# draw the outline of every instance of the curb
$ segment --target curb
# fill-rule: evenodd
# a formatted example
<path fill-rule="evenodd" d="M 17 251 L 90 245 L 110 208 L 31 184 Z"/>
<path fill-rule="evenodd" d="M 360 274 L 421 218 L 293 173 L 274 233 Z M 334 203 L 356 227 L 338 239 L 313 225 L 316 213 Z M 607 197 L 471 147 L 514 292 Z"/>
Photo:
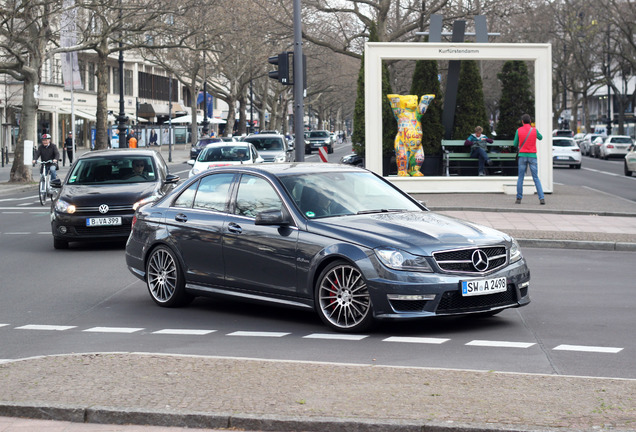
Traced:
<path fill-rule="evenodd" d="M 594 250 L 611 251 L 632 252 L 636 252 L 636 243 L 620 242 L 592 241 L 568 240 L 531 239 L 526 239 L 516 238 L 520 246 L 524 247 L 541 248 L 572 249 L 581 249 Z"/>
<path fill-rule="evenodd" d="M 22 405 L 6 403 L 0 403 L 0 416 L 46 420 L 64 421 L 79 423 L 173 427 L 200 429 L 206 428 L 286 432 L 295 432 L 300 430 L 308 432 L 322 432 L 326 430 L 333 432 L 503 432 L 533 432 L 550 431 L 551 429 L 532 427 L 512 427 L 508 426 L 468 424 L 449 422 L 442 423 L 438 422 L 334 418 L 324 417 L 309 418 L 267 415 L 186 412 L 182 413 L 146 410 L 118 410 L 106 407 L 83 407 L 44 405 Z"/>
<path fill-rule="evenodd" d="M 530 208 L 526 209 L 507 207 L 509 208 L 494 208 L 472 207 L 450 206 L 441 206 L 439 207 L 427 207 L 429 210 L 437 212 L 444 211 L 466 211 L 485 212 L 508 213 L 529 213 L 554 214 L 588 216 L 601 216 L 624 217 L 636 217 L 636 213 L 625 212 L 597 211 L 570 210 L 558 209 L 534 209 Z"/>

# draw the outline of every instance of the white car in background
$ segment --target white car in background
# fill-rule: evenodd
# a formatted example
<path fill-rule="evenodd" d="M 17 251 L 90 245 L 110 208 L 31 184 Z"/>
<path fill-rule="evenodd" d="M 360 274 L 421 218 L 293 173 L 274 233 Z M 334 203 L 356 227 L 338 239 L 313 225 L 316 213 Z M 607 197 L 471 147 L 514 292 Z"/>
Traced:
<path fill-rule="evenodd" d="M 248 164 L 263 163 L 264 159 L 259 154 L 254 145 L 248 142 L 236 141 L 238 142 L 222 142 L 209 144 L 200 152 L 196 160 L 191 160 L 187 163 L 192 166 L 189 176 L 190 178 L 206 170 L 213 168 L 222 166 Z"/>
<path fill-rule="evenodd" d="M 627 154 L 624 159 L 624 171 L 625 175 L 631 177 L 634 172 L 636 172 L 636 144 L 633 144 L 630 148 Z"/>
<path fill-rule="evenodd" d="M 580 169 L 582 159 L 581 150 L 574 139 L 569 137 L 555 137 L 552 139 L 553 161 L 553 166 L 568 166 L 572 168 Z"/>
<path fill-rule="evenodd" d="M 607 160 L 610 157 L 619 157 L 623 158 L 628 152 L 633 143 L 631 137 L 623 135 L 609 135 L 605 140 L 599 149 L 600 155 L 599 153 L 600 158 Z"/>

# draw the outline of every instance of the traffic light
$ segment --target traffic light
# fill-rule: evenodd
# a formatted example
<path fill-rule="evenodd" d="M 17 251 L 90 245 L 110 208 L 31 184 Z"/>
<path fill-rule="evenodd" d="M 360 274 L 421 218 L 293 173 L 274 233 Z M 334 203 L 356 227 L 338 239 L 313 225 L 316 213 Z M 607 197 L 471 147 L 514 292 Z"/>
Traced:
<path fill-rule="evenodd" d="M 290 82 L 289 75 L 290 70 L 289 65 L 290 52 L 284 52 L 274 56 L 268 57 L 268 63 L 278 66 L 278 70 L 270 71 L 268 73 L 269 77 L 277 80 L 284 85 L 288 85 L 293 84 Z"/>

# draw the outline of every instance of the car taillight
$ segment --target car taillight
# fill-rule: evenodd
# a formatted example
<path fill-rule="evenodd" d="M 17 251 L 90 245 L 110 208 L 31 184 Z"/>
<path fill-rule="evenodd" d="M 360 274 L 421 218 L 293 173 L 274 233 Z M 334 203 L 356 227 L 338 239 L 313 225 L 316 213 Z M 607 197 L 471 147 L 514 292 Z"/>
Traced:
<path fill-rule="evenodd" d="M 611 149 L 615 147 L 611 144 L 608 144 L 607 147 L 609 149 Z"/>
<path fill-rule="evenodd" d="M 573 148 L 572 151 L 576 152 L 580 152 L 580 149 L 578 148 Z"/>

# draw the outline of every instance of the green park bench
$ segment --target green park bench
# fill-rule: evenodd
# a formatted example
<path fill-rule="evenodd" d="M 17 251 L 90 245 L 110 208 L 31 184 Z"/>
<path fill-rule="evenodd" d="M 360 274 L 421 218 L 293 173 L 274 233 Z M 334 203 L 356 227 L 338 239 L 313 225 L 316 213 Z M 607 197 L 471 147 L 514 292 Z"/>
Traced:
<path fill-rule="evenodd" d="M 470 157 L 470 147 L 464 145 L 465 140 L 442 140 L 443 160 L 443 172 L 445 176 L 456 175 L 478 175 L 478 158 Z M 488 146 L 488 156 L 493 162 L 491 166 L 486 166 L 486 171 L 488 175 L 500 175 L 517 176 L 517 171 L 516 148 L 513 143 L 513 140 L 496 140 Z"/>

